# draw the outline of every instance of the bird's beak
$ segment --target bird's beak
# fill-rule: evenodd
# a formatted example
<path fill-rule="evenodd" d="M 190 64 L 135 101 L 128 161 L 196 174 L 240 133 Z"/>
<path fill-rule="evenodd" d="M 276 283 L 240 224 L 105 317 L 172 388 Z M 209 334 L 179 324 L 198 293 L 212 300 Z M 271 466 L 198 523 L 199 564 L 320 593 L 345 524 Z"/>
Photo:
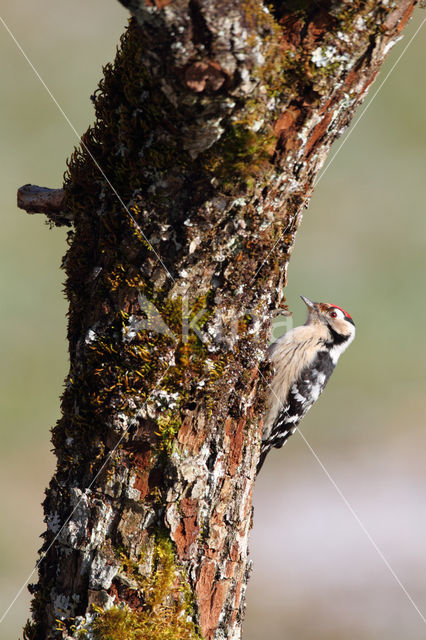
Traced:
<path fill-rule="evenodd" d="M 314 310 L 316 304 L 309 299 L 308 298 L 301 295 L 301 298 L 307 306 L 310 309 Z"/>

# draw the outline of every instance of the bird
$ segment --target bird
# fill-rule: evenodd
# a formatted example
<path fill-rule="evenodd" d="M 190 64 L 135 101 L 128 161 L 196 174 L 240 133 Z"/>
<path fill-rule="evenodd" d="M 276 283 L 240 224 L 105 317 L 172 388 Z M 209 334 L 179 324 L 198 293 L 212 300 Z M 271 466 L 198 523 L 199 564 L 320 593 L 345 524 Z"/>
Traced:
<path fill-rule="evenodd" d="M 329 303 L 312 302 L 308 297 L 300 296 L 308 308 L 308 316 L 305 324 L 292 329 L 276 340 L 268 348 L 267 355 L 274 368 L 274 374 L 269 387 L 269 394 L 263 428 L 260 456 L 257 466 L 258 474 L 271 447 L 280 448 L 295 431 L 301 420 L 323 391 L 341 355 L 355 338 L 355 324 L 349 313 L 340 307 Z"/>

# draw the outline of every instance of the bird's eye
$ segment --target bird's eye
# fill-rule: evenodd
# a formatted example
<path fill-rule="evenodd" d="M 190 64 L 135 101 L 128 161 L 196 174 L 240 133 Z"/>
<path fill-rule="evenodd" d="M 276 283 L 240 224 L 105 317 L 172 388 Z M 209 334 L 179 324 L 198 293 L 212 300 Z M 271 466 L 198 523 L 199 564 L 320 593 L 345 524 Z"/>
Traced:
<path fill-rule="evenodd" d="M 332 307 L 328 312 L 329 317 L 334 318 L 343 319 L 345 318 L 345 314 L 341 309 L 334 307 Z"/>

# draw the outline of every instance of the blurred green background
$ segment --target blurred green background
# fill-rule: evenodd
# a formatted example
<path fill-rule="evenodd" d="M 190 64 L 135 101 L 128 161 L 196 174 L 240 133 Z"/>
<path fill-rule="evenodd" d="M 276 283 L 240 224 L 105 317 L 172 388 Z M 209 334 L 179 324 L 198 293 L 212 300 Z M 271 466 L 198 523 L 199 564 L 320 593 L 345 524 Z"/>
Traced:
<path fill-rule="evenodd" d="M 423 69 L 426 40 L 426 25 L 410 46 L 319 183 L 300 229 L 290 267 L 287 297 L 296 325 L 304 322 L 305 310 L 298 294 L 340 305 L 350 311 L 357 325 L 357 340 L 344 355 L 325 393 L 303 423 L 303 433 L 328 473 L 297 433 L 282 450 L 272 453 L 256 485 L 254 526 L 250 544 L 254 570 L 249 584 L 245 640 L 257 640 L 261 635 L 272 640 L 304 640 L 425 638 L 425 623 L 367 536 L 367 531 L 421 611 L 426 616 L 425 384 L 426 374 L 425 323 L 426 220 L 424 215 L 426 86 Z M 58 265 L 65 250 L 65 231 L 48 229 L 40 215 L 31 217 L 15 209 L 16 187 L 28 182 L 53 187 L 60 186 L 66 159 L 78 141 L 4 27 L 0 23 L 0 70 L 3 91 L 0 98 L 2 227 L 0 255 L 1 411 L 0 481 L 0 618 L 33 568 L 43 529 L 41 502 L 54 466 L 48 431 L 59 416 L 59 397 L 67 370 L 65 303 L 62 292 L 63 274 Z M 3 1 L 1 15 L 80 134 L 94 118 L 89 98 L 101 76 L 101 65 L 111 60 L 128 15 L 115 0 L 73 1 L 41 0 L 37 3 Z M 24 589 L 0 627 L 0 638 L 19 638 L 28 613 L 29 597 Z M 426 15 L 418 10 L 381 72 L 365 103 L 371 98 Z"/>

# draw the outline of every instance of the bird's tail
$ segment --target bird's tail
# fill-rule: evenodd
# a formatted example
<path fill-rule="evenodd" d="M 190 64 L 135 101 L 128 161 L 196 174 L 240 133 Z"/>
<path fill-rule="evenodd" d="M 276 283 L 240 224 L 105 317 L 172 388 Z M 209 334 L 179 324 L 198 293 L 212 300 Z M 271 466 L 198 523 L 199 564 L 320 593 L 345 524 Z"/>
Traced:
<path fill-rule="evenodd" d="M 268 439 L 262 442 L 260 455 L 257 467 L 257 474 L 258 474 L 263 465 L 263 464 L 268 453 L 272 447 L 281 448 L 285 444 L 288 439 L 295 431 L 297 427 L 294 424 L 292 427 L 283 431 L 278 431 L 278 433 L 274 433 L 274 430 Z"/>
<path fill-rule="evenodd" d="M 269 444 L 263 443 L 262 443 L 260 455 L 256 470 L 256 474 L 258 474 L 262 467 L 266 457 L 271 447 Z"/>

